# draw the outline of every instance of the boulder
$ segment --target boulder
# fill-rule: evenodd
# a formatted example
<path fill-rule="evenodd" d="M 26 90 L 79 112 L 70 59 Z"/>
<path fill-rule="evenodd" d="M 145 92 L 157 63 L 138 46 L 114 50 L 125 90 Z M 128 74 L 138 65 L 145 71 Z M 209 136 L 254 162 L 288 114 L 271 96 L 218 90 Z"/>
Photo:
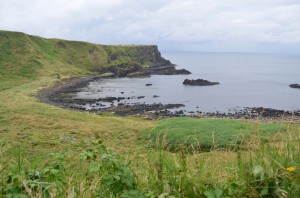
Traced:
<path fill-rule="evenodd" d="M 218 82 L 211 82 L 206 80 L 200 79 L 193 80 L 193 79 L 191 80 L 189 79 L 185 79 L 183 83 L 184 85 L 199 86 L 209 86 L 221 84 Z"/>
<path fill-rule="evenodd" d="M 289 87 L 294 88 L 300 89 L 300 84 L 290 84 Z"/>

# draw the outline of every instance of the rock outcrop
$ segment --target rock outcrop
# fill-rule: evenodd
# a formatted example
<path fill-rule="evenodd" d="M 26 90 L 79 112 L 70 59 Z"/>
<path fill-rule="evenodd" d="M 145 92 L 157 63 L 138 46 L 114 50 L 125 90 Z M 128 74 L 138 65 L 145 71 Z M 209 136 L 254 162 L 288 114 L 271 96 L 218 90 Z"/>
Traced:
<path fill-rule="evenodd" d="M 109 66 L 102 68 L 96 70 L 105 76 L 112 73 L 114 77 L 139 77 L 148 76 L 152 74 L 157 75 L 184 75 L 191 74 L 191 72 L 185 69 L 176 69 L 176 65 L 162 57 L 156 45 L 145 45 L 137 46 L 131 45 L 133 46 L 122 46 L 123 52 L 118 48 L 113 48 L 116 46 L 110 46 L 105 48 L 108 54 L 109 60 L 108 59 Z M 126 60 L 119 64 L 119 59 Z M 107 77 L 112 77 L 111 75 Z"/>
<path fill-rule="evenodd" d="M 0 30 L 0 58 L 3 57 L 2 63 L 5 67 L 0 69 L 9 76 L 16 79 L 21 83 L 23 78 L 27 82 L 42 74 L 39 70 L 42 68 L 47 68 L 47 72 L 46 76 L 58 76 L 58 78 L 65 76 L 85 74 L 89 73 L 96 74 L 104 78 L 123 77 L 144 77 L 153 74 L 189 74 L 188 70 L 177 70 L 174 64 L 162 57 L 156 45 L 104 45 L 78 41 L 71 41 L 59 39 L 48 39 L 19 32 L 4 31 Z M 4 81 L 0 74 L 1 87 L 8 87 L 12 86 L 10 82 L 11 79 Z M 59 65 L 65 69 L 60 70 L 53 65 Z"/>
<path fill-rule="evenodd" d="M 289 87 L 294 88 L 300 89 L 300 84 L 290 84 Z"/>
<path fill-rule="evenodd" d="M 199 86 L 209 86 L 221 84 L 218 82 L 211 82 L 206 80 L 200 79 L 195 80 L 185 79 L 183 83 L 184 85 Z"/>

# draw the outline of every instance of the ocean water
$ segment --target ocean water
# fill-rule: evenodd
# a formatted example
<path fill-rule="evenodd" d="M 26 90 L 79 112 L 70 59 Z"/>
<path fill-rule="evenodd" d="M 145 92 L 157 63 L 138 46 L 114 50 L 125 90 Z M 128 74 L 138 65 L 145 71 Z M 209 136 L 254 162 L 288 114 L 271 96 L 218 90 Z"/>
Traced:
<path fill-rule="evenodd" d="M 162 53 L 163 57 L 178 65 L 178 68 L 185 68 L 193 73 L 190 75 L 154 75 L 149 78 L 128 78 L 106 79 L 99 80 L 92 82 L 78 93 L 76 97 L 83 98 L 99 98 L 112 96 L 117 97 L 130 97 L 145 96 L 144 98 L 138 99 L 133 99 L 121 101 L 127 103 L 147 103 L 145 104 L 160 103 L 166 104 L 173 103 L 185 104 L 184 110 L 189 111 L 216 112 L 229 112 L 232 108 L 255 107 L 262 107 L 292 111 L 300 109 L 300 90 L 290 88 L 289 84 L 296 83 L 300 83 L 300 56 L 288 55 L 228 53 L 178 53 Z M 192 79 L 202 79 L 220 82 L 220 85 L 212 86 L 187 86 L 182 84 L 185 78 Z M 145 84 L 152 84 L 152 86 L 145 86 Z M 154 95 L 160 96 L 154 99 Z"/>

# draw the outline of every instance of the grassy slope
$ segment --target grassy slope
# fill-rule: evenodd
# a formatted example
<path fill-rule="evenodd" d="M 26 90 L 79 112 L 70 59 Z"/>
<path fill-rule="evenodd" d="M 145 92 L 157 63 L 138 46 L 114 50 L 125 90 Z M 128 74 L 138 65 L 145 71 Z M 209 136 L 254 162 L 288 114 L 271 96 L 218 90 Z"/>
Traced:
<path fill-rule="evenodd" d="M 159 175 L 161 158 L 157 151 L 145 148 L 137 139 L 143 131 L 156 125 L 168 128 L 189 129 L 197 128 L 202 121 L 195 121 L 183 119 L 164 121 L 157 123 L 134 118 L 113 117 L 70 111 L 38 102 L 34 95 L 38 89 L 51 85 L 59 77 L 66 77 L 90 74 L 97 67 L 108 66 L 131 60 L 147 63 L 147 57 L 138 56 L 142 48 L 126 46 L 104 46 L 81 42 L 64 41 L 30 36 L 20 33 L 0 31 L 0 140 L 9 143 L 8 150 L 13 150 L 17 143 L 26 150 L 25 155 L 27 167 L 37 166 L 41 166 L 45 164 L 44 160 L 51 161 L 52 157 L 48 159 L 48 153 L 62 150 L 66 147 L 72 154 L 65 163 L 67 167 L 71 167 L 67 176 L 67 181 L 76 186 L 81 185 L 80 181 L 85 182 L 84 174 L 78 165 L 78 161 L 73 161 L 73 156 L 79 156 L 72 148 L 78 147 L 71 142 L 64 141 L 60 138 L 74 138 L 78 142 L 89 139 L 95 134 L 104 140 L 104 144 L 122 153 L 125 160 L 132 160 L 132 168 L 138 178 L 140 188 L 144 191 L 152 191 L 157 195 L 163 191 L 156 186 L 161 186 L 165 183 L 170 183 L 176 196 L 182 196 L 192 192 L 189 188 L 191 182 L 197 184 L 197 189 L 205 189 L 205 183 L 209 183 L 210 187 L 227 185 L 228 181 L 238 179 L 242 176 L 238 172 L 236 153 L 230 151 L 222 152 L 215 152 L 186 156 L 187 164 L 182 163 L 182 158 L 176 154 L 165 153 L 164 174 L 161 179 Z M 15 162 L 13 154 L 4 153 L 5 149 L 1 145 L 0 171 L 9 162 Z M 295 164 L 293 160 L 298 160 L 290 154 L 281 159 L 275 159 L 285 166 Z M 221 126 L 214 125 L 213 129 L 208 125 L 209 119 L 205 126 L 209 134 Z M 188 166 L 188 176 L 183 175 L 181 166 Z M 177 182 L 187 178 L 186 186 Z M 84 187 L 88 190 L 90 186 L 87 180 Z M 299 127 L 293 131 L 299 136 Z M 107 56 L 114 57 L 113 60 Z M 168 125 L 163 125 L 165 121 Z M 175 125 L 177 121 L 180 125 Z"/>
<path fill-rule="evenodd" d="M 274 134 L 287 130 L 287 124 L 273 123 L 262 123 L 258 125 L 243 121 L 224 119 L 203 119 L 181 118 L 174 118 L 159 121 L 156 127 L 145 131 L 144 137 L 150 140 L 153 144 L 157 144 L 157 141 L 161 142 L 164 138 L 167 147 L 172 150 L 180 148 L 180 145 L 185 146 L 193 145 L 194 149 L 209 149 L 213 148 L 233 146 L 240 143 L 245 139 L 259 131 L 261 137 L 267 139 Z"/>
<path fill-rule="evenodd" d="M 55 148 L 56 145 L 60 145 L 59 137 L 70 136 L 78 139 L 84 137 L 89 137 L 94 134 L 98 134 L 108 142 L 116 142 L 116 146 L 121 142 L 127 142 L 134 141 L 136 132 L 142 129 L 152 125 L 152 123 L 132 118 L 128 118 L 108 117 L 70 111 L 47 105 L 38 102 L 34 95 L 38 89 L 48 86 L 57 80 L 58 76 L 62 78 L 81 75 L 89 75 L 96 68 L 117 64 L 131 59 L 135 60 L 136 49 L 132 46 L 105 46 L 82 42 L 77 42 L 54 39 L 46 39 L 39 37 L 27 35 L 23 33 L 0 31 L 0 102 L 0 136 L 26 143 L 36 147 L 48 147 Z M 132 57 L 124 56 L 126 49 L 131 49 L 127 52 L 133 53 Z M 107 57 L 114 54 L 114 61 Z"/>
<path fill-rule="evenodd" d="M 23 33 L 15 32 L 0 31 L 0 79 L 1 81 L 0 90 L 4 90 L 26 82 L 30 82 L 41 77 L 49 77 L 54 78 L 58 76 L 65 77 L 90 74 L 96 69 L 118 65 L 122 63 L 127 63 L 131 61 L 137 62 L 143 66 L 155 61 L 158 54 L 157 47 L 155 46 L 106 46 L 84 42 L 60 40 L 58 39 L 47 39 L 35 36 L 27 35 Z"/>
<path fill-rule="evenodd" d="M 111 147 L 124 148 L 137 146 L 136 141 L 138 135 L 142 131 L 156 124 L 152 122 L 134 118 L 109 117 L 71 111 L 40 103 L 37 100 L 34 96 L 38 89 L 48 86 L 59 79 L 57 78 L 91 74 L 95 68 L 106 67 L 131 60 L 145 64 L 154 60 L 158 56 L 155 46 L 105 46 L 82 42 L 68 41 L 56 39 L 45 39 L 40 37 L 27 35 L 23 33 L 14 32 L 0 31 L 0 78 L 1 82 L 0 87 L 0 137 L 8 137 L 11 139 L 30 144 L 32 148 L 39 147 L 43 147 L 53 148 L 62 146 L 63 143 L 58 138 L 68 136 L 80 139 L 96 134 L 100 135 Z M 187 119 L 172 119 L 157 123 L 158 127 L 153 131 L 160 131 L 164 128 L 174 130 L 178 132 L 185 138 L 186 134 L 190 135 L 195 133 L 199 125 L 203 125 L 205 137 L 210 137 L 212 132 L 223 128 L 224 122 L 228 122 L 230 126 L 227 127 L 227 131 L 233 130 L 231 133 L 240 132 L 232 129 L 236 126 L 241 128 L 243 124 L 238 121 L 223 121 L 216 123 L 211 123 L 212 121 L 202 121 Z M 207 138 L 206 143 L 211 141 Z M 173 135 L 172 139 L 177 139 Z"/>

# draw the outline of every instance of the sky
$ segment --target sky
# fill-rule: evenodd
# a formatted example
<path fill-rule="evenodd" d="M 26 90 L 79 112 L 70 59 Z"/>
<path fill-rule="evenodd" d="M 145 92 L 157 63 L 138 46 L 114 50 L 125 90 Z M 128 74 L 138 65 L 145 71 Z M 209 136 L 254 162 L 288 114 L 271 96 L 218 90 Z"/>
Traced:
<path fill-rule="evenodd" d="M 79 40 L 102 44 L 157 44 L 162 51 L 189 51 L 212 52 L 247 52 L 270 53 L 283 53 L 300 54 L 300 0 L 50 0 L 0 0 L 0 30 L 19 31 L 48 38 L 59 38 L 71 40 Z"/>

